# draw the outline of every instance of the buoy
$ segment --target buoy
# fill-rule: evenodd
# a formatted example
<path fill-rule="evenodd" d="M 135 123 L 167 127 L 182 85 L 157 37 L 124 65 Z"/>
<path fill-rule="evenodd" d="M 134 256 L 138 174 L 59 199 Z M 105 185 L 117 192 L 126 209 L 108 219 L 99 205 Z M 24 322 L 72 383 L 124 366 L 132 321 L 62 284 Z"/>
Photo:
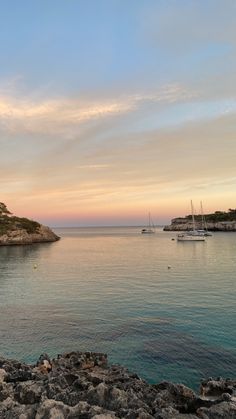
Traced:
<path fill-rule="evenodd" d="M 171 267 L 172 266 L 168 265 L 168 269 L 171 269 Z"/>
<path fill-rule="evenodd" d="M 37 264 L 34 264 L 34 269 L 37 269 Z"/>

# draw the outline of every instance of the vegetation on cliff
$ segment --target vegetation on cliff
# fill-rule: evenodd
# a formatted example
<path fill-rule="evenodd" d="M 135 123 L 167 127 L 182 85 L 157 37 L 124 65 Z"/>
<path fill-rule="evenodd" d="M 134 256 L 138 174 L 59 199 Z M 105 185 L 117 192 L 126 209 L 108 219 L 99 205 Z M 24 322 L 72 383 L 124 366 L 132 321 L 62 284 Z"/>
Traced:
<path fill-rule="evenodd" d="M 24 230 L 29 234 L 37 233 L 39 229 L 40 225 L 38 222 L 25 218 L 21 218 L 16 216 L 13 216 L 11 212 L 9 211 L 4 203 L 0 203 L 0 235 L 2 235 L 6 234 L 10 231 L 11 231 L 19 229 L 23 229 Z"/>
<path fill-rule="evenodd" d="M 214 213 L 204 215 L 200 214 L 194 215 L 195 221 L 195 228 L 198 229 L 206 229 L 206 228 L 210 231 L 236 231 L 236 209 L 230 209 L 227 211 L 217 211 Z M 192 215 L 186 215 L 188 216 L 175 218 L 171 220 L 171 225 L 163 227 L 165 231 L 185 231 L 192 230 L 193 226 L 192 221 Z"/>
<path fill-rule="evenodd" d="M 227 212 L 223 211 L 217 211 L 213 213 L 207 214 L 204 215 L 206 222 L 212 222 L 214 223 L 221 222 L 236 221 L 236 209 L 229 209 Z M 195 220 L 200 222 L 202 218 L 202 215 L 200 214 L 196 215 L 195 216 Z M 192 219 L 192 215 L 188 215 L 184 218 L 191 219 Z"/>
<path fill-rule="evenodd" d="M 0 202 L 0 245 L 25 244 L 29 244 L 39 242 L 51 242 L 59 240 L 59 237 L 48 227 L 42 225 L 36 221 L 30 220 L 24 217 L 18 217 L 12 214 L 7 208 L 5 204 Z"/>

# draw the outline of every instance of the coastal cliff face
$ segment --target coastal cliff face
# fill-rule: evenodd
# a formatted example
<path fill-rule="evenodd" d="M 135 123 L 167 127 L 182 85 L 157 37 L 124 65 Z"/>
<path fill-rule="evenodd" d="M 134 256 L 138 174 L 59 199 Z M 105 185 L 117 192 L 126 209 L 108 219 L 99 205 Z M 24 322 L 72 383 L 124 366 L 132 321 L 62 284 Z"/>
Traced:
<path fill-rule="evenodd" d="M 236 418 L 236 380 L 218 378 L 217 380 L 209 379 L 201 383 L 201 396 L 197 395 L 190 389 L 181 384 L 175 384 L 168 382 L 152 385 L 139 378 L 137 374 L 131 373 L 125 368 L 115 365 L 109 366 L 106 355 L 101 353 L 81 352 L 73 352 L 58 356 L 52 360 L 45 354 L 41 356 L 35 365 L 28 365 L 17 361 L 0 358 L 0 419 L 12 419 L 16 418 L 27 419 L 92 419 L 113 419 L 117 418 L 138 419 L 199 419 L 197 418 L 208 419 Z"/>
<path fill-rule="evenodd" d="M 166 226 L 164 227 L 164 231 L 189 231 L 193 229 L 193 226 L 191 220 L 186 218 L 176 218 L 172 220 L 171 221 L 171 225 Z M 210 231 L 236 231 L 236 221 L 227 221 L 209 222 L 209 220 L 206 224 L 207 229 Z M 198 221 L 195 221 L 195 225 L 196 229 L 202 229 L 202 223 Z"/>
<path fill-rule="evenodd" d="M 12 215 L 8 210 L 4 203 L 0 203 L 0 245 L 20 245 L 36 243 L 47 242 L 53 242 L 59 240 L 59 237 L 48 227 L 42 225 L 35 221 L 24 218 L 17 217 Z"/>
<path fill-rule="evenodd" d="M 4 235 L 0 235 L 0 245 L 20 245 L 37 243 L 48 242 L 53 242 L 59 240 L 59 237 L 48 227 L 41 225 L 39 225 L 36 231 L 31 233 L 22 228 L 18 228 L 11 230 L 7 231 Z"/>
<path fill-rule="evenodd" d="M 236 231 L 236 209 L 230 209 L 227 211 L 217 211 L 213 213 L 202 215 L 204 214 L 199 214 L 194 216 L 196 229 L 206 229 L 210 231 Z M 192 219 L 192 215 L 188 215 L 185 217 L 181 217 L 172 219 L 170 225 L 164 227 L 164 231 L 189 231 L 193 229 Z"/>

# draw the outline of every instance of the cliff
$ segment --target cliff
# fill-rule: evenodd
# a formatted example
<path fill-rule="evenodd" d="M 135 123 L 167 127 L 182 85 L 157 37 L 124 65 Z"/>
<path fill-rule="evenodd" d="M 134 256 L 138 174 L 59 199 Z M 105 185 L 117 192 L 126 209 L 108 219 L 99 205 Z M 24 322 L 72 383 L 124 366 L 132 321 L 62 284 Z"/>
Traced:
<path fill-rule="evenodd" d="M 17 361 L 0 358 L 0 419 L 11 419 L 15 418 L 30 419 L 77 419 L 113 419 L 117 418 L 138 419 L 196 419 L 200 418 L 205 419 L 236 418 L 236 381 L 230 379 L 224 380 L 220 377 L 216 380 L 211 379 L 201 382 L 200 395 L 195 394 L 192 390 L 181 384 L 175 384 L 168 382 L 152 385 L 139 378 L 137 374 L 131 373 L 125 368 L 117 365 L 108 366 L 107 355 L 100 353 L 82 352 L 73 352 L 58 356 L 52 360 L 45 354 L 41 356 L 35 365 L 28 365 Z"/>
<path fill-rule="evenodd" d="M 0 203 L 0 245 L 19 245 L 36 243 L 47 242 L 53 242 L 59 240 L 59 237 L 48 227 L 42 225 L 35 221 L 24 218 L 17 217 L 12 215 L 8 210 L 4 203 Z"/>
<path fill-rule="evenodd" d="M 202 220 L 202 215 L 195 215 L 195 225 L 196 229 L 202 229 L 206 228 L 210 231 L 236 231 L 236 210 L 230 208 L 228 212 L 218 211 L 212 214 L 208 214 L 204 215 L 204 226 Z M 184 217 L 175 218 L 171 220 L 171 225 L 165 226 L 164 229 L 166 231 L 188 231 L 193 229 L 192 220 L 192 215 L 188 215 Z"/>
<path fill-rule="evenodd" d="M 192 223 L 189 219 L 185 218 L 176 218 L 172 220 L 171 221 L 171 225 L 168 225 L 164 227 L 164 231 L 189 231 L 193 229 L 193 227 Z M 208 231 L 236 231 L 236 221 L 224 221 L 220 222 L 207 222 L 206 225 Z M 196 229 L 202 229 L 202 223 L 200 222 L 195 222 L 195 225 Z"/>

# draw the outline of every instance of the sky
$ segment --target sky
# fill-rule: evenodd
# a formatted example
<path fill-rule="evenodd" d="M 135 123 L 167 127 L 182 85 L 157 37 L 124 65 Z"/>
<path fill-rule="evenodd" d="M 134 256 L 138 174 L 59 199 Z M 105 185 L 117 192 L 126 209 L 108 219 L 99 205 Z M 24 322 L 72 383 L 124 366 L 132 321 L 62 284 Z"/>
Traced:
<path fill-rule="evenodd" d="M 155 223 L 166 224 L 174 217 L 189 214 L 191 198 L 197 213 L 202 200 L 205 212 L 235 208 L 236 176 L 236 2 L 232 0 L 81 0 L 10 0 L 1 3 L 0 32 L 0 201 L 5 202 L 13 213 L 34 219 L 51 226 L 140 225 L 145 224 L 149 210 Z"/>

